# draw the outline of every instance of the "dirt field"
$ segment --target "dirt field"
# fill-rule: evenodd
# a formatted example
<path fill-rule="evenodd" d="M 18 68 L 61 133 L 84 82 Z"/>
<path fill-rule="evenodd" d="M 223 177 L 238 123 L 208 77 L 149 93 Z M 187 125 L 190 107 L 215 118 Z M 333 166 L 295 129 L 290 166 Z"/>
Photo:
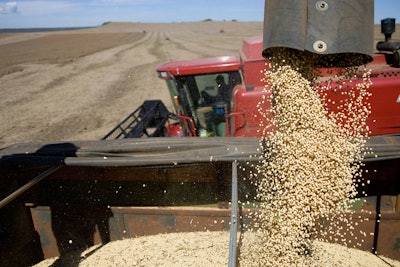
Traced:
<path fill-rule="evenodd" d="M 0 105 L 2 109 L 0 116 L 0 148 L 15 143 L 34 141 L 93 140 L 100 139 L 120 121 L 141 104 L 145 100 L 160 99 L 170 106 L 169 95 L 165 82 L 157 78 L 156 67 L 168 61 L 213 56 L 237 54 L 241 44 L 241 39 L 246 36 L 258 35 L 262 33 L 262 23 L 216 22 L 200 22 L 196 23 L 150 24 L 132 23 L 113 23 L 97 28 L 73 31 L 38 33 L 0 34 L 0 90 L 1 94 Z"/>
<path fill-rule="evenodd" d="M 0 116 L 0 148 L 15 143 L 34 141 L 98 140 L 145 100 L 162 99 L 168 108 L 172 108 L 165 82 L 157 78 L 155 67 L 169 61 L 214 56 L 238 54 L 243 36 L 262 35 L 262 22 L 247 23 L 243 22 L 199 22 L 193 23 L 151 24 L 133 23 L 113 23 L 96 28 L 72 31 L 7 34 L 0 34 L 0 106 L 2 110 Z M 376 26 L 375 38 L 381 41 L 380 26 Z"/>

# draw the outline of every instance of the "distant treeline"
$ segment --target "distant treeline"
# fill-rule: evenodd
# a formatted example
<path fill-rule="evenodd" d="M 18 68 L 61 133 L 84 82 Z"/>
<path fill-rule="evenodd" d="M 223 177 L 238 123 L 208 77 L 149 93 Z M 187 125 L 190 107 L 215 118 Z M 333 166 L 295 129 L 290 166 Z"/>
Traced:
<path fill-rule="evenodd" d="M 35 32 L 43 32 L 60 31 L 77 30 L 81 29 L 96 28 L 94 27 L 57 27 L 55 28 L 20 28 L 4 29 L 0 29 L 0 33 L 16 33 Z"/>
<path fill-rule="evenodd" d="M 210 18 L 202 20 L 203 22 L 214 21 Z M 234 19 L 230 20 L 233 22 L 237 22 L 239 20 Z M 222 20 L 225 21 L 227 20 Z"/>

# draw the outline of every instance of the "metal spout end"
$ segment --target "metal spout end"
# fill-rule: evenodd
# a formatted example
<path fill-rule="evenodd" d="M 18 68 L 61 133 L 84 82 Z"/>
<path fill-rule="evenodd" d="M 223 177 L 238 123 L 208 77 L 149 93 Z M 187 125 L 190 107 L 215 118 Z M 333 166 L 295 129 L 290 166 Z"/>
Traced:
<path fill-rule="evenodd" d="M 311 65 L 317 68 L 322 67 L 326 68 L 335 67 L 340 67 L 340 68 L 365 65 L 373 60 L 373 56 L 368 54 L 359 53 L 351 52 L 331 54 L 320 54 L 312 52 L 305 50 L 299 50 L 291 48 L 285 47 L 271 47 L 263 50 L 263 56 L 268 60 L 274 58 L 281 58 L 284 56 L 290 62 L 297 61 L 301 61 L 296 64 L 301 64 L 301 62 L 306 62 Z"/>
<path fill-rule="evenodd" d="M 363 65 L 372 61 L 374 52 L 373 46 L 374 14 L 374 0 L 355 0 L 315 1 L 265 0 L 263 57 L 268 58 L 286 54 L 296 60 L 301 60 L 318 67 L 346 67 Z"/>

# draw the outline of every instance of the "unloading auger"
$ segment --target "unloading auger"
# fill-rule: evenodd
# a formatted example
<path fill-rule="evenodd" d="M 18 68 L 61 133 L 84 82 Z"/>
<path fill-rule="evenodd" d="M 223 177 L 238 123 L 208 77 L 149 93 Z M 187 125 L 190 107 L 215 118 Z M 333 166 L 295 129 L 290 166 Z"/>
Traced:
<path fill-rule="evenodd" d="M 277 53 L 285 52 L 300 61 L 307 60 L 312 60 L 315 67 L 345 67 L 363 65 L 373 60 L 374 0 L 346 0 L 324 1 L 308 0 L 304 1 L 288 0 L 265 0 L 263 43 L 263 56 L 268 58 Z"/>

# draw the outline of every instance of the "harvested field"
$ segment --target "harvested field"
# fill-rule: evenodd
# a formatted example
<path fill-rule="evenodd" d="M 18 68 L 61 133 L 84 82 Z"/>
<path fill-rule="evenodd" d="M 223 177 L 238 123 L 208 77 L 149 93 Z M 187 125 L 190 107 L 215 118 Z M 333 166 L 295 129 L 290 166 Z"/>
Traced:
<path fill-rule="evenodd" d="M 3 72 L 0 71 L 0 77 L 11 73 L 8 67 L 12 65 L 27 63 L 32 62 L 37 63 L 64 64 L 72 61 L 78 58 L 98 52 L 116 46 L 137 41 L 143 37 L 143 33 L 94 33 L 90 34 L 78 33 L 73 34 L 59 34 L 47 35 L 33 39 L 14 43 L 4 44 L 2 47 L 1 60 L 3 68 Z M 78 44 L 84 44 L 82 46 Z"/>
<path fill-rule="evenodd" d="M 175 23 L 163 24 L 141 23 L 111 23 L 100 27 L 71 31 L 0 34 L 0 91 L 2 96 L 0 103 L 2 110 L 0 117 L 0 148 L 15 143 L 34 141 L 51 141 L 99 139 L 145 100 L 160 99 L 164 101 L 168 108 L 171 108 L 170 99 L 164 81 L 158 79 L 155 70 L 157 66 L 169 61 L 215 56 L 238 54 L 243 37 L 262 34 L 262 22 L 199 22 L 195 23 Z M 376 26 L 375 40 L 382 40 L 383 36 L 380 32 L 380 26 Z M 395 33 L 392 38 L 399 40 L 399 33 Z"/>
<path fill-rule="evenodd" d="M 98 140 L 145 100 L 162 99 L 169 108 L 170 98 L 164 81 L 157 78 L 155 67 L 172 60 L 191 59 L 212 56 L 238 54 L 243 37 L 262 34 L 262 23 L 216 22 L 195 23 L 148 24 L 138 23 L 113 23 L 100 27 L 74 31 L 4 34 L 0 34 L 0 91 L 3 97 L 0 102 L 3 111 L 0 116 L 1 129 L 0 148 L 15 143 L 34 141 Z"/>

